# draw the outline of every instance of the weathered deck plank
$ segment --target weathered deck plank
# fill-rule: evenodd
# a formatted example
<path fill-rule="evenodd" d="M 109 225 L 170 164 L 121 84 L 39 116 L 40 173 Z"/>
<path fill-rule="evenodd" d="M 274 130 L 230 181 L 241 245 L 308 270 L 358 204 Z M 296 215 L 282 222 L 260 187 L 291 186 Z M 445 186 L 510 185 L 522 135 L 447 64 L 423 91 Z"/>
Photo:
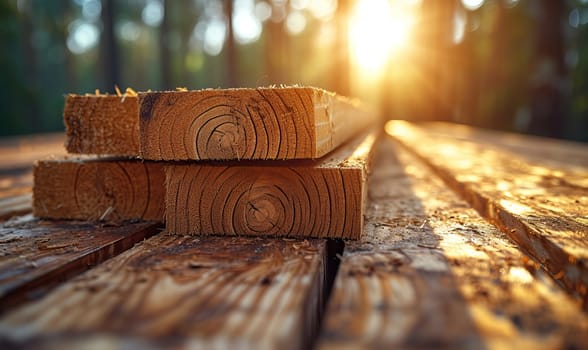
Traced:
<path fill-rule="evenodd" d="M 326 260 L 325 241 L 312 240 L 308 241 L 276 239 L 172 236 L 162 233 L 94 269 L 63 285 L 43 299 L 20 308 L 0 319 L 0 338 L 6 346 L 54 348 L 107 345 L 117 348 L 137 347 L 144 348 L 177 347 L 244 349 L 308 348 L 312 334 L 316 330 L 322 303 Z"/>
<path fill-rule="evenodd" d="M 530 161 L 544 164 L 557 168 L 588 168 L 588 152 L 585 144 L 581 143 L 563 140 L 483 129 L 458 124 L 438 122 L 430 122 L 417 124 L 427 129 L 427 132 L 441 136 L 446 136 L 483 145 L 489 147 L 513 153 L 518 157 L 522 157 Z"/>
<path fill-rule="evenodd" d="M 17 168 L 13 169 L 0 169 L 0 221 L 4 221 L 14 216 L 30 213 L 32 209 L 32 196 L 31 194 L 33 178 L 32 173 L 32 163 L 30 167 Z"/>
<path fill-rule="evenodd" d="M 33 164 L 37 158 L 46 158 L 50 156 L 64 154 L 65 150 L 63 144 L 65 137 L 63 134 L 47 134 L 35 136 L 0 138 L 0 221 L 3 221 L 11 217 L 28 213 L 32 210 L 31 201 L 31 192 L 33 180 L 32 173 Z"/>
<path fill-rule="evenodd" d="M 55 134 L 47 134 L 37 135 L 0 138 L 0 171 L 18 169 L 31 168 L 35 160 L 49 157 L 50 156 L 60 156 L 65 154 L 65 146 L 64 148 L 65 135 L 60 132 Z"/>
<path fill-rule="evenodd" d="M 0 226 L 0 314 L 21 303 L 38 297 L 57 284 L 128 249 L 138 242 L 156 232 L 159 225 L 152 223 L 133 223 L 117 226 L 103 226 L 99 224 L 80 222 L 52 221 L 42 221 L 27 215 L 5 223 Z"/>
<path fill-rule="evenodd" d="M 384 140 L 376 154 L 369 189 L 370 204 L 367 210 L 365 233 L 359 242 L 347 242 L 328 307 L 319 343 L 319 349 L 397 348 L 583 348 L 588 346 L 588 316 L 582 312 L 581 307 L 511 243 L 506 236 L 484 220 L 416 158 L 389 140 Z"/>
<path fill-rule="evenodd" d="M 483 216 L 502 230 L 526 252 L 536 259 L 554 278 L 562 282 L 570 292 L 578 295 L 588 307 L 588 168 L 578 166 L 571 168 L 555 167 L 531 160 L 515 153 L 460 139 L 459 135 L 445 136 L 405 122 L 396 121 L 387 125 L 387 131 L 428 164 L 452 188 L 462 196 Z M 588 146 L 586 152 L 588 158 Z"/>
<path fill-rule="evenodd" d="M 12 217 L 26 214 L 30 213 L 32 206 L 32 193 L 24 193 L 26 194 L 17 195 L 1 198 L 0 199 L 0 221 L 6 220 Z"/>

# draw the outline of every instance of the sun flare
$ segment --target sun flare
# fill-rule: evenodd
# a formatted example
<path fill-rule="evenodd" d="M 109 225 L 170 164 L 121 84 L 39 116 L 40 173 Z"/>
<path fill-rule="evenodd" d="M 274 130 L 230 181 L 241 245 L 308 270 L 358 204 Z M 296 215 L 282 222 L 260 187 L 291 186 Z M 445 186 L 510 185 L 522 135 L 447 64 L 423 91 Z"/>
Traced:
<path fill-rule="evenodd" d="M 395 3 L 391 4 L 388 0 L 359 0 L 356 5 L 351 15 L 349 25 L 349 33 L 350 47 L 355 63 L 364 73 L 375 74 L 381 71 L 390 57 L 398 54 L 409 45 L 411 33 L 414 22 L 414 14 L 403 5 Z"/>

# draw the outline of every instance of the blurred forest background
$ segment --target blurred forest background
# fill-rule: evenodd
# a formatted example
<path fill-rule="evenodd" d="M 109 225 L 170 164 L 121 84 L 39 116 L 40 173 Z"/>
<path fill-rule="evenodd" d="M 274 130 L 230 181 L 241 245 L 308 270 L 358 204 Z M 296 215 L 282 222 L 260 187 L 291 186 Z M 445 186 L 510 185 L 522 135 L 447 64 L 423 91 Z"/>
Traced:
<path fill-rule="evenodd" d="M 588 0 L 192 0 L 0 0 L 0 136 L 63 130 L 61 115 L 65 93 L 114 92 L 114 85 L 139 91 L 186 88 L 251 87 L 278 84 L 314 85 L 346 95 L 362 98 L 380 110 L 386 119 L 443 120 L 491 128 L 588 142 Z"/>

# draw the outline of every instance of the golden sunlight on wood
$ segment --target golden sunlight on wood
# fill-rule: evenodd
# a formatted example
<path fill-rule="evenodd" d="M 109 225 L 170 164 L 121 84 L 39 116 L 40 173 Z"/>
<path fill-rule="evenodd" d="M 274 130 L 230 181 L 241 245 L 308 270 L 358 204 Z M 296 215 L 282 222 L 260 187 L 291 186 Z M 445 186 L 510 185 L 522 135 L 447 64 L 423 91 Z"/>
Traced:
<path fill-rule="evenodd" d="M 406 48 L 411 40 L 411 32 L 414 22 L 414 15 L 411 4 L 402 2 L 390 2 L 386 0 L 359 0 L 356 4 L 350 18 L 349 35 L 351 53 L 355 63 L 362 72 L 374 76 L 383 70 L 389 58 L 398 54 Z"/>

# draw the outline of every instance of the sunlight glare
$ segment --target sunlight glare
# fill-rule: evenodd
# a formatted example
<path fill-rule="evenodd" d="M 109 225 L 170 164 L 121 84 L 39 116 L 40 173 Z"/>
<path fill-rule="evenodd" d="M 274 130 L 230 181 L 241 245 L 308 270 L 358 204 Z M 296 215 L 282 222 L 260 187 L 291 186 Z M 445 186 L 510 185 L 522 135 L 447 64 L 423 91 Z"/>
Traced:
<path fill-rule="evenodd" d="M 462 0 L 462 3 L 465 8 L 472 11 L 479 9 L 484 3 L 484 0 Z"/>
<path fill-rule="evenodd" d="M 413 14 L 400 6 L 392 8 L 387 0 L 362 0 L 357 3 L 350 19 L 349 32 L 350 45 L 354 59 L 360 68 L 366 72 L 372 74 L 381 71 L 390 56 L 394 55 L 406 47 L 410 40 L 410 34 L 413 23 Z"/>

